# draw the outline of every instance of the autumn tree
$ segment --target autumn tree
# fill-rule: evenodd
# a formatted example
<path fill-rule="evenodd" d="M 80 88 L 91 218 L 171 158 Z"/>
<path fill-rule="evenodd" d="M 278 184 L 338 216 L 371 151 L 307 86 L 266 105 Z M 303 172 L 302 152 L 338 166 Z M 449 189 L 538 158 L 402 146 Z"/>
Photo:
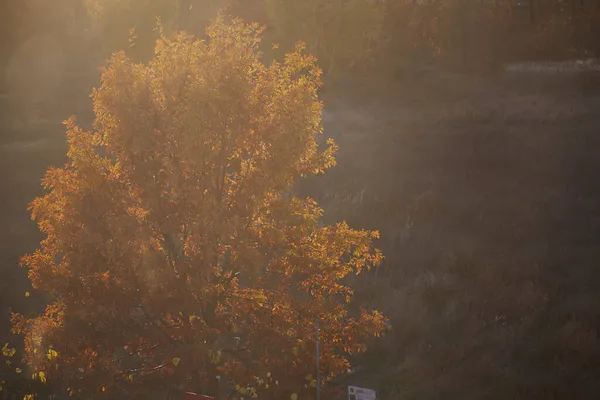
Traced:
<path fill-rule="evenodd" d="M 28 362 L 33 371 L 88 399 L 140 393 L 159 384 L 215 395 L 219 381 L 230 381 L 243 393 L 261 393 L 261 398 L 310 398 L 314 392 L 315 356 L 315 320 L 321 321 L 321 375 L 327 379 L 349 368 L 348 354 L 364 351 L 366 338 L 380 335 L 386 322 L 380 313 L 350 304 L 353 292 L 344 279 L 348 274 L 359 273 L 380 262 L 382 254 L 371 246 L 377 232 L 351 229 L 345 222 L 325 227 L 320 221 L 323 211 L 313 200 L 294 195 L 293 186 L 303 177 L 320 174 L 335 164 L 333 140 L 319 148 L 322 105 L 317 96 L 321 71 L 300 46 L 282 61 L 264 65 L 259 51 L 260 29 L 237 20 L 228 23 L 221 17 L 209 28 L 207 42 L 182 34 L 158 40 L 154 58 L 147 64 L 134 63 L 122 53 L 114 54 L 103 71 L 100 87 L 92 92 L 96 121 L 88 132 L 69 119 L 66 123 L 70 160 L 63 168 L 50 168 L 42 182 L 48 193 L 32 202 L 30 209 L 45 237 L 38 250 L 22 259 L 34 288 L 53 297 L 44 314 L 31 319 L 14 315 L 15 331 L 25 335 Z"/>
<path fill-rule="evenodd" d="M 348 67 L 366 59 L 371 55 L 373 50 L 382 37 L 386 10 L 384 2 L 379 0 L 310 0 L 300 1 L 278 0 L 264 0 L 266 10 L 270 23 L 274 30 L 275 41 L 285 49 L 292 48 L 293 44 L 300 40 L 307 43 L 308 50 L 317 57 L 322 67 L 327 69 L 328 74 L 333 68 Z"/>

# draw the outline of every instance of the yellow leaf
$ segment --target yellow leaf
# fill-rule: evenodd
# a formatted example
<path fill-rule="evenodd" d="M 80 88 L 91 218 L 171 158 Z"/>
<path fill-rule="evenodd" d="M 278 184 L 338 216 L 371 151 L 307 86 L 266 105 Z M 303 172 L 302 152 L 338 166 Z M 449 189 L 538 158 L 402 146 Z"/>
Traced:
<path fill-rule="evenodd" d="M 30 292 L 25 292 L 25 297 L 29 297 L 30 296 Z"/>
<path fill-rule="evenodd" d="M 38 375 L 39 375 L 39 378 L 42 383 L 45 383 L 47 380 L 44 372 L 42 371 L 40 371 Z"/>
<path fill-rule="evenodd" d="M 298 399 L 298 395 L 295 393 L 294 393 L 290 396 L 290 400 L 296 400 Z"/>
<path fill-rule="evenodd" d="M 47 357 L 50 361 L 51 360 L 55 358 L 58 357 L 58 352 L 52 349 L 51 348 L 48 352 Z"/>
<path fill-rule="evenodd" d="M 177 367 L 180 361 L 180 358 L 176 357 L 174 357 L 173 359 L 172 357 L 172 362 L 175 367 Z"/>
<path fill-rule="evenodd" d="M 15 371 L 18 375 L 19 374 L 23 371 L 19 368 L 16 368 Z"/>

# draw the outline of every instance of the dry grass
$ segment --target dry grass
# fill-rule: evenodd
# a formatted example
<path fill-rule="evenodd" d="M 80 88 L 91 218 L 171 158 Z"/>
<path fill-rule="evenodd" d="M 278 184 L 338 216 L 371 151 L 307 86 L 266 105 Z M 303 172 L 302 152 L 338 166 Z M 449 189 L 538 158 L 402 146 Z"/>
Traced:
<path fill-rule="evenodd" d="M 372 343 L 371 352 L 355 361 L 366 367 L 365 371 L 352 377 L 349 383 L 378 389 L 382 399 L 525 398 L 565 398 L 564 393 L 600 393 L 589 376 L 589 355 L 600 351 L 600 342 L 590 309 L 597 311 L 598 295 L 581 292 L 581 285 L 600 286 L 600 278 L 591 272 L 592 259 L 600 261 L 596 253 L 586 250 L 585 266 L 577 263 L 581 240 L 592 233 L 581 226 L 581 214 L 572 208 L 579 198 L 588 199 L 585 204 L 594 210 L 591 178 L 597 163 L 587 146 L 596 143 L 595 133 L 599 125 L 595 117 L 600 98 L 583 93 L 576 78 L 557 83 L 555 78 L 505 75 L 487 81 L 476 78 L 445 77 L 422 84 L 409 84 L 385 91 L 372 84 L 355 98 L 342 91 L 327 109 L 326 130 L 340 145 L 339 166 L 323 178 L 310 182 L 308 190 L 324 205 L 328 220 L 347 219 L 351 224 L 382 230 L 380 245 L 387 257 L 381 268 L 356 282 L 360 301 L 383 310 L 391 318 L 393 329 L 382 341 Z M 574 268 L 586 272 L 567 281 L 561 278 Z M 578 185 L 568 184 L 574 176 Z"/>

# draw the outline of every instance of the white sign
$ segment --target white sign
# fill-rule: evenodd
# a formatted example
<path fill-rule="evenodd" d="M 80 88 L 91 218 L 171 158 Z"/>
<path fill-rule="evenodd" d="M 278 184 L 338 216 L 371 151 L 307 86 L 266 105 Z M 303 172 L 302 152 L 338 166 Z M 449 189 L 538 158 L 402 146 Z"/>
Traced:
<path fill-rule="evenodd" d="M 348 400 L 376 400 L 376 394 L 375 390 L 362 388 L 352 386 L 348 386 Z"/>

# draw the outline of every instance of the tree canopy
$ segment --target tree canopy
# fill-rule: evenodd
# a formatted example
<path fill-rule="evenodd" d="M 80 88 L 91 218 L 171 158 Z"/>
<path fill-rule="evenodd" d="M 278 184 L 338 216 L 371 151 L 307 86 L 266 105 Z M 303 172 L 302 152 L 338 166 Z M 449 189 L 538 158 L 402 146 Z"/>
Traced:
<path fill-rule="evenodd" d="M 258 48 L 262 31 L 256 26 L 219 18 L 208 30 L 207 42 L 182 33 L 158 40 L 154 58 L 146 64 L 132 62 L 122 51 L 111 57 L 92 96 L 96 118 L 90 131 L 80 128 L 73 118 L 66 121 L 69 162 L 61 168 L 50 168 L 42 182 L 47 194 L 34 200 L 29 208 L 45 237 L 36 251 L 22 259 L 34 288 L 53 298 L 43 315 L 32 318 L 14 315 L 15 331 L 25 335 L 26 359 L 35 372 L 86 398 L 139 393 L 158 384 L 214 395 L 221 381 L 229 380 L 242 392 L 277 399 L 314 392 L 315 356 L 315 320 L 321 321 L 321 374 L 327 379 L 349 368 L 348 354 L 364 351 L 366 338 L 382 334 L 386 320 L 378 311 L 361 309 L 350 304 L 353 292 L 343 278 L 378 264 L 383 256 L 372 244 L 378 232 L 352 229 L 344 222 L 327 226 L 320 221 L 323 211 L 313 200 L 296 196 L 292 188 L 300 178 L 321 173 L 335 165 L 336 145 L 330 140 L 320 148 L 322 105 L 317 96 L 321 72 L 314 59 L 299 46 L 282 61 L 264 65 Z"/>

